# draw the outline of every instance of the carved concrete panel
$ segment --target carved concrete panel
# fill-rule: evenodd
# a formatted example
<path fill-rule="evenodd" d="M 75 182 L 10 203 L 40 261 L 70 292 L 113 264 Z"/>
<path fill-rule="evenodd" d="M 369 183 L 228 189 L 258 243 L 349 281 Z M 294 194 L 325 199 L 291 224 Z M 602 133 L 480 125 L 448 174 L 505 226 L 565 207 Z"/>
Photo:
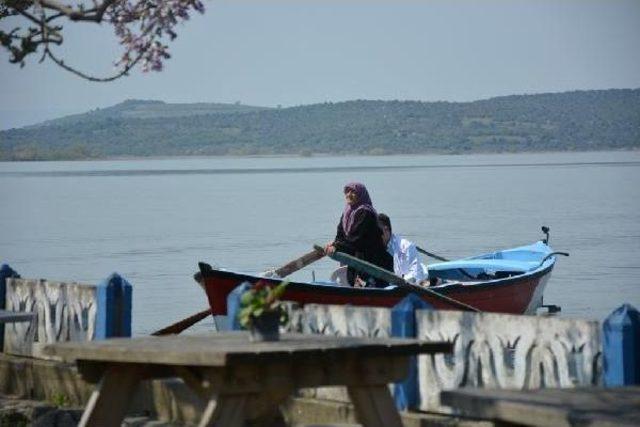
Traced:
<path fill-rule="evenodd" d="M 550 317 L 506 315 L 502 314 L 447 311 L 418 310 L 416 314 L 417 338 L 431 340 L 448 340 L 454 342 L 454 353 L 450 355 L 431 355 L 418 357 L 418 369 L 420 393 L 420 410 L 448 411 L 438 403 L 440 390 L 470 386 L 477 387 L 523 389 L 551 387 L 569 387 L 595 385 L 601 382 L 601 340 L 598 322 Z"/>
<path fill-rule="evenodd" d="M 31 322 L 13 323 L 5 325 L 5 334 L 4 338 L 5 352 L 22 355 L 41 357 L 41 348 L 48 344 L 64 341 L 89 341 L 94 339 L 95 335 L 97 304 L 96 286 L 74 283 L 58 282 L 41 279 L 20 279 L 12 278 L 7 280 L 6 287 L 6 309 L 14 311 L 25 311 L 34 313 L 36 318 Z"/>
<path fill-rule="evenodd" d="M 295 304 L 290 304 L 290 319 L 289 330 L 305 333 L 341 336 L 368 337 L 391 337 L 391 313 L 389 309 L 373 307 L 358 307 L 346 305 L 334 305 L 308 304 L 299 309 Z"/>

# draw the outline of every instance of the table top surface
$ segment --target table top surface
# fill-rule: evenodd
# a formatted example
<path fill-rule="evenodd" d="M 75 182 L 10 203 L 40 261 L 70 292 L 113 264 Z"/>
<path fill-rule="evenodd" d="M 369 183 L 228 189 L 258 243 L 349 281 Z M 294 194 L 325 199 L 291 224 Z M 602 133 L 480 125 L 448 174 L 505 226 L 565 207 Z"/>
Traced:
<path fill-rule="evenodd" d="M 605 388 L 600 387 L 554 388 L 527 390 L 503 390 L 466 388 L 441 392 L 441 400 L 443 404 L 462 410 L 467 415 L 482 418 L 488 417 L 495 419 L 531 425 L 564 425 L 569 421 L 581 422 L 585 425 L 636 425 L 640 419 L 640 387 L 629 387 Z"/>
<path fill-rule="evenodd" d="M 45 354 L 59 357 L 67 361 L 83 360 L 109 362 L 166 364 L 173 365 L 208 366 L 224 366 L 235 361 L 302 359 L 317 356 L 338 356 L 348 354 L 357 354 L 365 357 L 378 356 L 403 356 L 427 353 L 436 353 L 451 352 L 453 344 L 446 342 L 430 342 L 411 339 L 387 338 L 365 338 L 294 334 L 282 334 L 280 340 L 275 342 L 251 342 L 247 332 L 226 332 L 194 335 L 153 336 L 130 338 L 120 338 L 86 342 L 68 342 L 47 346 L 44 350 Z"/>
<path fill-rule="evenodd" d="M 0 323 L 21 322 L 31 321 L 35 314 L 28 312 L 17 312 L 4 310 L 0 310 Z"/>

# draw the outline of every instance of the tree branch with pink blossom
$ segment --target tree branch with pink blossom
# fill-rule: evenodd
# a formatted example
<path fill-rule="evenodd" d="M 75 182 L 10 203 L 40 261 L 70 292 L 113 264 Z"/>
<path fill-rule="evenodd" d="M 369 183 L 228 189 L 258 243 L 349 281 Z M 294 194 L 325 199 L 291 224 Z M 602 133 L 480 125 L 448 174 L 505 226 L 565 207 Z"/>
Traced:
<path fill-rule="evenodd" d="M 170 58 L 168 43 L 177 37 L 176 26 L 187 20 L 193 12 L 204 13 L 204 6 L 201 0 L 73 0 L 66 2 L 55 0 L 0 0 L 0 23 L 17 20 L 20 24 L 8 30 L 0 29 L 0 44 L 10 55 L 9 61 L 22 67 L 25 65 L 25 59 L 31 55 L 41 53 L 40 62 L 49 59 L 64 69 L 82 78 L 93 81 L 111 81 L 126 75 L 137 65 L 141 66 L 143 72 L 162 70 L 164 62 Z M 55 53 L 56 46 L 64 44 L 63 23 L 83 22 L 104 23 L 112 26 L 123 52 L 114 62 L 116 70 L 114 74 L 104 77 L 93 76 L 71 65 Z"/>

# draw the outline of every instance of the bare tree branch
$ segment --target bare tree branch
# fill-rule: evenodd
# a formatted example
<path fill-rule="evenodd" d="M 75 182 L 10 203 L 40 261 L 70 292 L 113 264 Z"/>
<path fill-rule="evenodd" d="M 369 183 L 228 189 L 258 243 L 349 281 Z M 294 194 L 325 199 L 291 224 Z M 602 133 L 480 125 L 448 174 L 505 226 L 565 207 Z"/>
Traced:
<path fill-rule="evenodd" d="M 38 3 L 44 8 L 59 12 L 73 21 L 90 21 L 98 23 L 102 21 L 104 14 L 109 7 L 115 3 L 125 1 L 123 0 L 105 0 L 100 4 L 94 3 L 95 7 L 91 9 L 84 9 L 80 7 L 76 9 L 65 5 L 55 0 L 38 0 Z"/>
<path fill-rule="evenodd" d="M 45 50 L 45 54 L 55 63 L 62 68 L 84 79 L 95 82 L 109 82 L 117 79 L 124 76 L 140 61 L 143 56 L 142 52 L 137 58 L 136 58 L 127 66 L 115 75 L 108 77 L 101 78 L 89 75 L 80 71 L 79 70 L 64 63 L 64 61 L 54 55 L 48 47 Z"/>
<path fill-rule="evenodd" d="M 16 12 L 21 15 L 28 19 L 30 21 L 37 25 L 41 26 L 41 20 L 30 14 L 25 10 L 21 9 L 16 9 Z"/>
<path fill-rule="evenodd" d="M 0 45 L 12 54 L 9 61 L 24 66 L 26 57 L 35 53 L 44 45 L 40 62 L 48 58 L 62 68 L 84 79 L 99 82 L 111 81 L 126 75 L 138 64 L 142 64 L 142 71 L 158 71 L 162 69 L 163 62 L 170 58 L 168 47 L 162 40 L 173 40 L 177 36 L 174 27 L 181 22 L 188 20 L 190 11 L 205 12 L 201 0 L 91 0 L 90 7 L 85 9 L 86 0 L 71 0 L 71 4 L 64 3 L 60 0 L 0 0 L 0 20 L 10 17 L 21 16 L 26 24 L 7 32 L 0 29 Z M 50 45 L 63 45 L 63 26 L 57 23 L 64 21 L 73 22 L 81 22 L 106 23 L 113 27 L 115 35 L 125 51 L 115 63 L 120 69 L 114 76 L 102 78 L 93 76 L 67 64 L 64 60 L 53 53 Z"/>

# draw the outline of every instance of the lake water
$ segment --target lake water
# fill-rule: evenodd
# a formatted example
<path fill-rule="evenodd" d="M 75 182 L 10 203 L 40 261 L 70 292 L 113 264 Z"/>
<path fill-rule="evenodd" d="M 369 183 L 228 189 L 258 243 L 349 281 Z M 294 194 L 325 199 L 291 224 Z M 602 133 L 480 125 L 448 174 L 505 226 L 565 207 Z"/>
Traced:
<path fill-rule="evenodd" d="M 545 302 L 562 305 L 562 316 L 602 319 L 624 301 L 640 307 L 640 152 L 578 153 L 447 156 L 212 158 L 74 162 L 0 163 L 0 261 L 9 264 L 24 277 L 97 283 L 116 270 L 134 285 L 134 334 L 145 334 L 208 307 L 205 295 L 192 279 L 199 260 L 238 271 L 257 272 L 281 265 L 310 250 L 313 243 L 324 244 L 332 238 L 343 207 L 342 186 L 349 181 L 365 182 L 377 209 L 390 215 L 395 230 L 432 252 L 452 259 L 533 242 L 541 237 L 540 225 L 551 227 L 551 247 L 572 253 L 559 259 L 545 295 Z M 327 277 L 335 264 L 326 258 L 291 276 L 302 280 Z"/>

